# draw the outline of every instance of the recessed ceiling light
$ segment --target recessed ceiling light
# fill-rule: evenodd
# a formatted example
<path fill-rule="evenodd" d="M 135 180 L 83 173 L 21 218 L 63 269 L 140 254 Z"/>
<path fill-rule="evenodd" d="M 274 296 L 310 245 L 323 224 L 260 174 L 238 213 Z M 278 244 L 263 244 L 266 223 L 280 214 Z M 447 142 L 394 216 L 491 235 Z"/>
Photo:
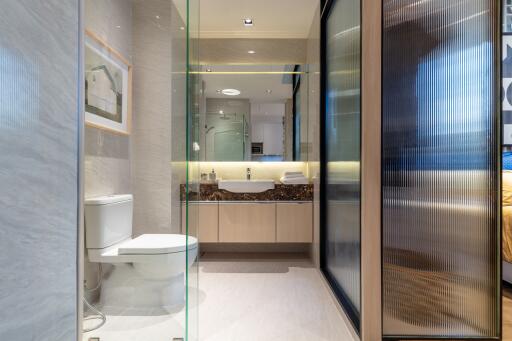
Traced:
<path fill-rule="evenodd" d="M 212 72 L 212 69 L 210 68 L 206 68 L 206 72 Z"/>
<path fill-rule="evenodd" d="M 223 110 L 221 110 L 220 109 L 219 114 L 224 114 Z"/>
<path fill-rule="evenodd" d="M 243 21 L 245 26 L 248 27 L 253 26 L 253 20 L 250 18 L 245 18 Z"/>
<path fill-rule="evenodd" d="M 117 25 L 116 28 L 120 29 L 122 27 L 119 25 Z"/>
<path fill-rule="evenodd" d="M 158 15 L 155 16 L 156 19 L 160 19 L 160 16 Z"/>
<path fill-rule="evenodd" d="M 257 53 L 253 50 L 249 50 L 248 53 L 250 54 L 254 54 Z"/>
<path fill-rule="evenodd" d="M 230 96 L 235 96 L 240 95 L 241 92 L 239 90 L 235 89 L 224 89 L 220 92 L 222 92 L 222 94 Z"/>
<path fill-rule="evenodd" d="M 272 92 L 272 90 L 271 89 L 267 89 L 266 92 L 267 94 L 271 94 Z"/>

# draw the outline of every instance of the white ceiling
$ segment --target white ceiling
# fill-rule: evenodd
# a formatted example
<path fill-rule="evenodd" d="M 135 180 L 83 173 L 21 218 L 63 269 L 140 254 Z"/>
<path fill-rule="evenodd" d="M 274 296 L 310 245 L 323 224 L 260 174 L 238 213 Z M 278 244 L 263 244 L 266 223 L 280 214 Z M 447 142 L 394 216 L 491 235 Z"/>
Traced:
<path fill-rule="evenodd" d="M 288 99 L 292 98 L 292 85 L 289 83 L 283 83 L 283 74 L 237 74 L 236 72 L 246 72 L 249 70 L 252 72 L 280 72 L 285 71 L 285 66 L 211 66 L 213 73 L 203 73 L 202 77 L 205 83 L 205 94 L 207 98 L 238 98 L 249 99 L 252 103 L 263 102 L 267 103 L 276 102 L 283 103 Z M 236 89 L 242 92 L 239 96 L 229 96 L 217 93 L 217 89 Z M 215 74 L 215 72 L 235 72 L 234 74 Z M 269 95 L 267 89 L 273 90 Z"/>
<path fill-rule="evenodd" d="M 307 38 L 315 12 L 319 6 L 319 0 L 201 0 L 199 4 L 200 10 L 200 38 Z M 184 17 L 186 12 L 185 1 L 176 1 L 180 14 Z M 243 18 L 253 18 L 254 26 L 246 28 L 243 24 Z M 194 14 L 194 6 L 191 6 L 191 23 L 197 22 L 197 10 Z"/>

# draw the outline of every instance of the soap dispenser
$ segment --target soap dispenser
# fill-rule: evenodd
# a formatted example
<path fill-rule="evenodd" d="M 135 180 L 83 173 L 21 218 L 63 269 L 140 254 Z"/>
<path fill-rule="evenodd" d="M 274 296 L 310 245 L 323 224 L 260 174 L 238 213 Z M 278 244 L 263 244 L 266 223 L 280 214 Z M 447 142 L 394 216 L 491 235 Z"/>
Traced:
<path fill-rule="evenodd" d="M 209 180 L 211 183 L 215 183 L 216 181 L 216 174 L 214 169 L 212 169 L 212 171 L 209 175 Z"/>

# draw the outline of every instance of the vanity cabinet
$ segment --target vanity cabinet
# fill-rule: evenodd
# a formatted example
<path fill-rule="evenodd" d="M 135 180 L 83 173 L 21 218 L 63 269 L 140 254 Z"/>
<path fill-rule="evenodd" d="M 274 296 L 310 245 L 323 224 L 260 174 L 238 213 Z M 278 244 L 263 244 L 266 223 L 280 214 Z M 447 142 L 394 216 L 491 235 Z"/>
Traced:
<path fill-rule="evenodd" d="M 216 202 L 200 202 L 190 203 L 189 212 L 189 235 L 197 236 L 200 242 L 207 243 L 311 243 L 313 239 L 313 204 L 309 202 Z M 182 233 L 186 235 L 186 205 L 182 202 Z"/>
<path fill-rule="evenodd" d="M 276 241 L 279 243 L 311 243 L 313 240 L 313 207 L 311 202 L 299 202 L 295 203 L 276 203 Z"/>
<path fill-rule="evenodd" d="M 276 241 L 276 204 L 273 202 L 268 203 L 264 202 L 258 203 L 253 202 L 249 203 L 219 203 L 219 242 L 226 242 L 235 243 L 239 242 L 254 243 L 272 243 Z"/>
<path fill-rule="evenodd" d="M 219 205 L 216 201 L 211 203 L 190 203 L 189 212 L 189 235 L 198 237 L 199 241 L 209 243 L 219 241 Z M 182 213 L 181 217 L 182 223 L 182 233 L 186 234 L 187 230 L 186 219 L 186 205 L 182 203 Z"/>

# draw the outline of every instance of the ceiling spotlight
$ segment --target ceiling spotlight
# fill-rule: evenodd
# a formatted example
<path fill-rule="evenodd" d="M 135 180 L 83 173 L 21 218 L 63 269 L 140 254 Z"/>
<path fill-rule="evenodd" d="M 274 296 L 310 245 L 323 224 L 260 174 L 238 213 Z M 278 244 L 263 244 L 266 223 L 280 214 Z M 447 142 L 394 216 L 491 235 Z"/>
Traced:
<path fill-rule="evenodd" d="M 243 21 L 245 26 L 248 27 L 253 26 L 253 20 L 250 18 L 245 18 Z"/>
<path fill-rule="evenodd" d="M 224 114 L 223 110 L 221 110 L 220 109 L 219 114 Z"/>
<path fill-rule="evenodd" d="M 241 92 L 239 90 L 235 89 L 224 89 L 220 92 L 222 92 L 222 94 L 230 96 L 235 96 L 240 95 Z"/>
<path fill-rule="evenodd" d="M 272 90 L 271 89 L 267 89 L 266 92 L 267 94 L 271 94 L 272 92 Z"/>
<path fill-rule="evenodd" d="M 250 54 L 254 54 L 257 53 L 253 50 L 249 50 L 248 53 Z"/>
<path fill-rule="evenodd" d="M 212 72 L 212 69 L 210 68 L 206 68 L 206 72 Z"/>

